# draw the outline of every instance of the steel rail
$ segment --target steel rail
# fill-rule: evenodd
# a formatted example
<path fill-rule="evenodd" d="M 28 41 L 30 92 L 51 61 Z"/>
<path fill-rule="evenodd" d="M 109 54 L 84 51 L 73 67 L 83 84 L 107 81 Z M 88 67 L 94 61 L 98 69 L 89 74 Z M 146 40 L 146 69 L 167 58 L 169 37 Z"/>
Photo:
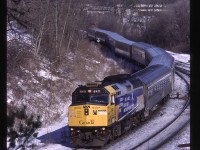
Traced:
<path fill-rule="evenodd" d="M 181 111 L 177 114 L 175 118 L 173 119 L 163 127 L 159 130 L 144 140 L 136 145 L 137 146 L 135 146 L 130 149 L 133 150 L 140 147 L 141 146 L 145 143 L 149 141 L 157 135 L 162 132 L 171 125 L 180 117 L 190 104 L 190 99 L 188 95 L 188 98 L 184 105 L 184 106 Z M 182 127 L 178 129 L 177 129 L 175 133 L 174 131 L 174 134 L 170 136 L 161 142 L 157 144 L 154 148 L 157 148 L 164 144 L 168 140 L 177 133 L 184 127 L 189 123 L 190 119 L 188 120 L 180 126 Z M 186 82 L 188 90 L 189 92 L 189 84 L 187 80 L 182 77 L 184 76 L 181 76 L 178 72 L 177 70 L 176 73 L 176 74 Z"/>

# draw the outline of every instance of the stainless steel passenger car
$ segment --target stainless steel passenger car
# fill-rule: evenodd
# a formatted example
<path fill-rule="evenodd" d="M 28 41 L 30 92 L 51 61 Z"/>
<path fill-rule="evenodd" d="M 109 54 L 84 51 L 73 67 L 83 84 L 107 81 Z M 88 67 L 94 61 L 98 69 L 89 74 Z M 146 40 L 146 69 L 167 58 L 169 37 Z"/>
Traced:
<path fill-rule="evenodd" d="M 116 41 L 115 44 L 115 53 L 125 57 L 129 59 L 130 57 L 131 50 L 132 46 L 132 43 L 126 43 L 122 41 Z"/>
<path fill-rule="evenodd" d="M 144 66 L 149 65 L 147 64 L 151 61 L 148 61 L 148 57 L 145 55 L 147 55 L 145 50 L 151 46 L 147 46 L 143 44 L 137 43 L 133 43 L 132 45 L 131 54 L 130 52 L 131 59 L 135 61 L 139 64 L 143 65 Z"/>
<path fill-rule="evenodd" d="M 152 109 L 154 106 L 158 104 L 161 100 L 172 92 L 173 78 L 173 73 L 170 68 L 165 67 L 165 66 L 158 65 L 155 65 L 148 67 L 136 73 L 132 76 L 132 78 L 136 78 L 140 80 L 144 85 L 145 101 L 145 109 L 148 110 Z"/>

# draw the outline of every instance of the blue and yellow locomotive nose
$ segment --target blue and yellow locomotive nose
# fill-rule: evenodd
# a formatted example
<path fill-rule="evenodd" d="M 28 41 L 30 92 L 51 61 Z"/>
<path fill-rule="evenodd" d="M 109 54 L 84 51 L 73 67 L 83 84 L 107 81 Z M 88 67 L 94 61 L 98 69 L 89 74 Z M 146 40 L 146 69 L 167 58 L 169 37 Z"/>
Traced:
<path fill-rule="evenodd" d="M 111 94 L 113 94 L 114 90 L 110 87 L 104 87 L 96 85 L 90 85 L 92 84 L 85 86 L 81 86 L 74 91 L 72 95 L 72 103 L 69 107 L 68 114 L 68 123 L 70 127 L 88 127 L 86 126 L 92 127 L 96 127 L 107 126 L 116 121 L 116 116 L 115 105 L 111 103 Z"/>
<path fill-rule="evenodd" d="M 107 126 L 108 124 L 108 113 L 107 106 L 91 105 L 80 105 L 78 106 L 70 106 L 69 109 L 69 116 L 68 114 L 69 123 L 68 121 L 69 126 L 80 127 L 93 126 Z"/>

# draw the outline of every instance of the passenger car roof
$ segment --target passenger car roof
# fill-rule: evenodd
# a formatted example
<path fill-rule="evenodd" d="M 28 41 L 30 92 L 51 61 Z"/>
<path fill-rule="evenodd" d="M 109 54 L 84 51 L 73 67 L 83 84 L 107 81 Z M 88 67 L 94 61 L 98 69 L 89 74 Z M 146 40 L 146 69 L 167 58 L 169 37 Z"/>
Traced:
<path fill-rule="evenodd" d="M 172 67 L 174 64 L 174 58 L 169 55 L 170 54 L 166 54 L 164 55 L 160 55 L 156 57 L 154 57 L 151 61 L 148 66 L 157 65 L 162 65 L 168 67 Z"/>
<path fill-rule="evenodd" d="M 138 79 L 144 83 L 145 84 L 149 84 L 156 80 L 160 77 L 164 75 L 170 71 L 171 70 L 167 67 L 160 65 L 152 65 L 154 66 L 150 66 L 140 71 L 133 74 L 131 78 L 134 79 Z"/>
<path fill-rule="evenodd" d="M 131 41 L 116 33 L 110 31 L 102 30 L 104 29 L 100 29 L 94 28 L 96 29 L 92 29 L 98 32 L 99 30 L 99 32 L 107 34 L 109 36 L 115 40 L 119 42 L 122 42 L 130 45 L 136 42 Z"/>

